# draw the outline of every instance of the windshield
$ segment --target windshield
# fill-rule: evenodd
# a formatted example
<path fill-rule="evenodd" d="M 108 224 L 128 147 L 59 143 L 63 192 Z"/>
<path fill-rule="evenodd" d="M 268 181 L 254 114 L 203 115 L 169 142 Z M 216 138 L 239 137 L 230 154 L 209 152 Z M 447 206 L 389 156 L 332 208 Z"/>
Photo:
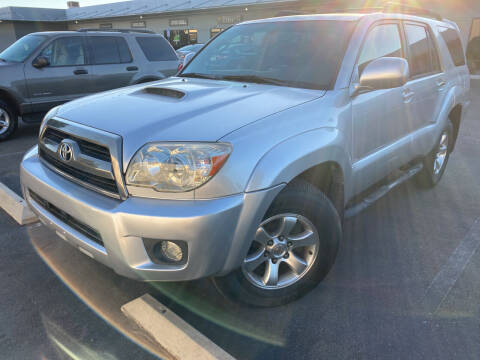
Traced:
<path fill-rule="evenodd" d="M 14 43 L 9 47 L 0 53 L 0 59 L 7 62 L 22 62 L 36 50 L 41 43 L 45 40 L 45 36 L 35 35 L 28 35 L 23 37 Z"/>
<path fill-rule="evenodd" d="M 334 82 L 349 39 L 355 25 L 355 22 L 322 20 L 324 21 L 282 21 L 246 24 L 235 26 L 219 35 L 197 55 L 179 76 L 199 77 L 230 80 L 273 83 L 279 85 L 316 89 L 330 89 Z"/>

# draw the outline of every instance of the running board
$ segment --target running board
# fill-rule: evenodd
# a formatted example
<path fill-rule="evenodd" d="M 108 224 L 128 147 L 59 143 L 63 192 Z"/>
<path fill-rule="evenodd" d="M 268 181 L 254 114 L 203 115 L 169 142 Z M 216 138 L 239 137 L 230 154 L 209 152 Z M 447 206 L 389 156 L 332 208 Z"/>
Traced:
<path fill-rule="evenodd" d="M 423 169 L 423 162 L 415 165 L 407 170 L 401 171 L 401 175 L 396 178 L 391 182 L 387 184 L 380 186 L 378 189 L 371 193 L 360 201 L 349 207 L 345 211 L 345 218 L 353 217 L 374 203 L 394 188 L 399 185 L 411 178 Z"/>

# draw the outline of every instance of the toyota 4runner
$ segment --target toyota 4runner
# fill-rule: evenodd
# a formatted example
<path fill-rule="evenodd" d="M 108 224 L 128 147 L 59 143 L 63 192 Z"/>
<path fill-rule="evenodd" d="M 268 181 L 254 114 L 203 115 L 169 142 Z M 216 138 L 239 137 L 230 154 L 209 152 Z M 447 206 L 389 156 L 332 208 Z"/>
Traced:
<path fill-rule="evenodd" d="M 282 17 L 241 23 L 216 36 L 173 78 L 90 96 L 54 108 L 45 117 L 40 129 L 39 144 L 27 153 L 21 165 L 21 180 L 25 198 L 44 224 L 55 230 L 58 236 L 123 276 L 140 280 L 181 281 L 211 276 L 222 293 L 251 305 L 271 306 L 289 302 L 306 293 L 325 277 L 334 263 L 342 234 L 342 217 L 353 215 L 394 186 L 413 176 L 421 186 L 434 186 L 443 175 L 468 103 L 469 75 L 457 25 L 425 11 L 419 15 L 400 13 L 345 13 Z"/>

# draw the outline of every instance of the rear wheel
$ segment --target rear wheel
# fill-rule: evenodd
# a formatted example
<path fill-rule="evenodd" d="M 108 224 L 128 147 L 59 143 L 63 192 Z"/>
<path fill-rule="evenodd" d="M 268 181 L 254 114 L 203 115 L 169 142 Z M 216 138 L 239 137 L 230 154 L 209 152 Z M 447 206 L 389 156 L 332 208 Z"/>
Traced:
<path fill-rule="evenodd" d="M 11 136 L 16 130 L 18 126 L 18 116 L 15 110 L 7 103 L 0 99 L 0 141 L 5 140 Z"/>
<path fill-rule="evenodd" d="M 445 171 L 453 145 L 454 138 L 453 135 L 453 126 L 449 120 L 447 125 L 443 130 L 435 147 L 423 160 L 423 164 L 424 166 L 421 172 L 417 175 L 416 179 L 418 184 L 423 187 L 434 187 L 441 179 Z"/>
<path fill-rule="evenodd" d="M 230 299 L 257 306 L 276 306 L 290 302 L 300 297 L 312 289 L 327 275 L 335 260 L 341 235 L 340 218 L 335 208 L 326 196 L 311 184 L 302 182 L 290 185 L 278 196 L 259 225 L 254 239 L 240 269 L 224 277 L 214 279 L 217 288 Z"/>

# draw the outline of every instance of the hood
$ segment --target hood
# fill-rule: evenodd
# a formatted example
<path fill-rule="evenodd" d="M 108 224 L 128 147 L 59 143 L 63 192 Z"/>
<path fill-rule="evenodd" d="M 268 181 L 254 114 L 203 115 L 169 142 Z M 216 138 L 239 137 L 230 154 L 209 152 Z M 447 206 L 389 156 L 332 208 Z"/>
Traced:
<path fill-rule="evenodd" d="M 123 137 L 125 162 L 144 144 L 154 141 L 214 141 L 239 128 L 264 117 L 323 96 L 324 91 L 235 82 L 220 81 L 186 78 L 171 78 L 160 82 L 138 85 L 90 96 L 65 104 L 59 109 L 57 116 L 81 124 L 117 134 Z"/>

